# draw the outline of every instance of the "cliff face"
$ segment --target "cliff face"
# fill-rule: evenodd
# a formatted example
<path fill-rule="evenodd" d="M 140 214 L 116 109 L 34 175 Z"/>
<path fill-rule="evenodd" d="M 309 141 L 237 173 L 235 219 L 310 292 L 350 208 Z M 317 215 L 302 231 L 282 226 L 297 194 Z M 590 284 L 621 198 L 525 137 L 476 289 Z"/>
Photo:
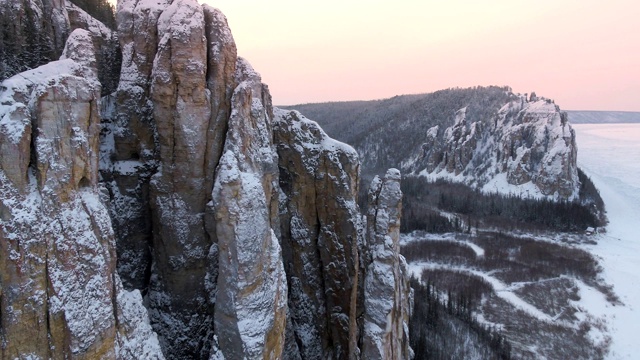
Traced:
<path fill-rule="evenodd" d="M 281 203 L 282 244 L 284 251 L 284 260 L 290 287 L 290 311 L 295 341 L 303 359 L 324 358 L 328 355 L 337 359 L 347 359 L 349 353 L 355 352 L 353 343 L 356 336 L 356 299 L 358 279 L 358 213 L 356 201 L 359 167 L 358 155 L 353 148 L 330 139 L 317 124 L 304 118 L 299 113 L 277 110 L 274 128 L 279 158 L 280 180 L 283 196 Z"/>
<path fill-rule="evenodd" d="M 445 178 L 488 191 L 559 199 L 572 199 L 578 196 L 579 182 L 577 176 L 575 135 L 565 113 L 550 100 L 531 96 L 515 94 L 508 88 L 491 87 L 466 89 L 447 89 L 428 94 L 399 96 L 384 100 L 300 105 L 293 108 L 316 120 L 335 138 L 353 145 L 361 156 L 363 174 L 370 177 L 391 167 L 398 168 L 406 174 L 419 174 L 434 178 Z M 351 121 L 338 121 L 347 118 Z"/>
<path fill-rule="evenodd" d="M 115 240 L 107 210 L 100 199 L 97 158 L 99 125 L 98 107 L 100 91 L 91 36 L 86 30 L 76 30 L 69 38 L 61 60 L 13 77 L 3 82 L 0 135 L 2 145 L 0 179 L 1 196 L 0 257 L 0 321 L 2 342 L 1 351 L 3 359 L 21 358 L 28 355 L 34 358 L 72 358 L 81 359 L 110 358 L 133 358 L 134 353 L 143 354 L 151 358 L 163 358 L 156 335 L 151 329 L 138 291 L 125 291 L 115 270 Z"/>
<path fill-rule="evenodd" d="M 35 0 L 31 1 L 21 0 L 2 0 L 0 4 L 0 24 L 3 29 L 3 36 L 0 42 L 0 80 L 22 71 L 36 67 L 58 58 L 63 50 L 71 29 L 66 7 L 64 0 Z"/>
<path fill-rule="evenodd" d="M 445 128 L 437 125 L 428 129 L 426 142 L 422 146 L 421 151 L 407 162 L 407 171 L 456 177 L 466 182 L 489 191 L 507 191 L 512 190 L 516 193 L 547 196 L 566 199 L 571 199 L 577 196 L 579 184 L 577 176 L 577 148 L 575 140 L 575 133 L 568 122 L 566 113 L 562 113 L 556 105 L 549 101 L 533 96 L 529 99 L 522 97 L 505 104 L 491 120 L 470 121 L 467 117 L 467 109 L 463 108 L 457 111 L 453 125 Z"/>
<path fill-rule="evenodd" d="M 194 0 L 156 1 L 126 0 L 118 2 L 118 30 L 123 59 L 118 91 L 101 99 L 95 33 L 74 30 L 62 59 L 3 82 L 0 136 L 0 190 L 3 194 L 0 209 L 0 317 L 3 359 L 32 353 L 35 358 L 70 358 L 291 359 L 359 359 L 364 341 L 365 328 L 376 310 L 364 306 L 383 297 L 395 304 L 408 297 L 408 288 L 395 287 L 391 292 L 378 282 L 368 282 L 379 256 L 366 253 L 365 221 L 358 213 L 356 198 L 360 164 L 355 150 L 326 136 L 316 123 L 272 107 L 269 89 L 246 61 L 237 56 L 234 41 L 223 14 Z M 367 352 L 367 359 L 384 358 L 389 353 L 409 356 L 393 341 L 406 313 L 398 309 L 384 316 L 394 327 L 383 340 L 390 352 Z M 392 260 L 394 284 L 406 283 L 396 261 Z M 397 240 L 397 227 L 377 229 L 379 237 L 387 231 Z M 390 212 L 390 224 L 397 224 L 398 209 Z M 381 209 L 399 205 L 399 197 L 390 205 L 381 201 Z M 398 257 L 397 245 L 384 256 Z"/>

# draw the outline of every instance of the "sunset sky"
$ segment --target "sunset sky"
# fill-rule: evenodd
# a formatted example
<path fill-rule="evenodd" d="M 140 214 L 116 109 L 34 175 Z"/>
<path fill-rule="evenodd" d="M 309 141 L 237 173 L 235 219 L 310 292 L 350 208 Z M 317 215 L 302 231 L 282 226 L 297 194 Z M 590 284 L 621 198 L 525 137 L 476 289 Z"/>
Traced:
<path fill-rule="evenodd" d="M 640 1 L 634 0 L 480 0 L 430 0 L 414 1 L 346 0 L 304 1 L 282 0 L 199 0 L 222 10 L 227 17 L 236 41 L 239 55 L 247 58 L 269 86 L 275 103 L 280 105 L 326 101 L 380 99 L 400 94 L 431 92 L 443 88 L 482 85 L 509 85 L 518 93 L 535 91 L 538 95 L 554 99 L 564 110 L 611 110 L 640 111 Z"/>
<path fill-rule="evenodd" d="M 640 1 L 564 0 L 486 0 L 478 1 L 448 0 L 397 1 L 359 0 L 292 1 L 284 0 L 205 0 L 226 14 L 237 44 L 239 54 L 248 59 L 269 85 L 276 105 L 323 101 L 385 98 L 400 94 L 429 92 L 450 87 L 466 87 L 478 85 L 509 85 L 517 92 L 532 92 L 554 99 L 563 109 L 640 111 Z"/>

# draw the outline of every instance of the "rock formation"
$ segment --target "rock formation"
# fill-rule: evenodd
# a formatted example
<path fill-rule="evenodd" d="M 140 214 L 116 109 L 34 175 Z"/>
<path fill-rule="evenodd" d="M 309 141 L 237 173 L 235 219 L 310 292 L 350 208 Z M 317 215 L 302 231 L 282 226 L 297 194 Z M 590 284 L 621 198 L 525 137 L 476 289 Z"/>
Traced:
<path fill-rule="evenodd" d="M 290 310 L 295 337 L 302 359 L 326 358 L 345 359 L 356 350 L 350 347 L 350 340 L 355 339 L 355 317 L 358 276 L 358 212 L 356 202 L 359 167 L 358 155 L 353 148 L 330 139 L 317 124 L 304 118 L 298 113 L 278 110 L 274 126 L 274 133 L 279 155 L 280 183 L 284 196 L 281 206 L 282 233 L 281 238 L 285 265 L 290 288 Z"/>
<path fill-rule="evenodd" d="M 579 184 L 577 175 L 575 135 L 564 113 L 552 101 L 535 95 L 531 96 L 516 94 L 506 87 L 477 87 L 466 89 L 447 89 L 428 94 L 398 96 L 384 100 L 299 105 L 291 107 L 318 121 L 330 135 L 355 147 L 361 157 L 363 177 L 371 177 L 391 167 L 398 168 L 405 174 L 424 175 L 434 179 L 442 178 L 463 183 L 485 191 L 570 201 L 578 196 Z M 349 121 L 339 121 L 348 117 Z"/>
<path fill-rule="evenodd" d="M 539 98 L 532 94 L 530 102 L 523 96 L 508 103 L 499 110 L 492 120 L 468 121 L 465 108 L 458 110 L 453 125 L 446 128 L 435 126 L 427 130 L 429 135 L 419 154 L 409 161 L 411 171 L 418 172 L 422 171 L 433 174 L 442 173 L 458 176 L 467 182 L 489 191 L 500 191 L 507 183 L 516 187 L 506 189 L 535 196 L 536 193 L 561 199 L 571 199 L 577 196 L 579 185 L 577 174 L 577 148 L 575 140 L 575 133 L 568 122 L 566 113 L 560 112 L 559 107 L 548 100 Z M 532 184 L 518 190 L 517 186 Z"/>
<path fill-rule="evenodd" d="M 32 354 L 33 358 L 170 359 L 358 359 L 376 334 L 364 329 L 386 326 L 375 316 L 375 301 L 406 305 L 408 297 L 396 247 L 369 253 L 364 239 L 365 225 L 356 203 L 360 163 L 354 148 L 330 139 L 312 120 L 273 108 L 268 88 L 246 60 L 239 58 L 225 18 L 217 9 L 198 5 L 197 0 L 123 0 L 118 3 L 118 29 L 123 58 L 118 90 L 100 99 L 96 52 L 96 32 L 74 30 L 62 59 L 3 82 L 0 111 L 0 248 L 0 330 L 2 359 Z M 406 334 L 396 328 L 404 322 L 408 310 L 395 309 L 383 316 L 393 328 L 382 335 L 385 351 L 366 351 L 367 358 L 407 357 Z M 380 213 L 390 213 L 389 226 L 376 225 L 375 242 L 386 237 L 397 239 L 398 194 L 378 189 Z M 393 292 L 374 270 L 388 262 L 393 269 Z M 79 20 L 73 16 L 75 25 L 93 27 L 91 19 Z M 388 175 L 390 188 L 400 179 Z"/>
<path fill-rule="evenodd" d="M 150 286 L 150 305 L 152 321 L 166 347 L 171 347 L 169 353 L 176 357 L 192 356 L 194 350 L 210 328 L 211 318 L 204 281 L 207 269 L 207 258 L 211 242 L 205 230 L 205 205 L 211 190 L 203 187 L 205 173 L 215 170 L 206 168 L 201 158 L 207 143 L 207 125 L 211 115 L 210 94 L 206 89 L 207 43 L 202 7 L 194 1 L 175 1 L 161 12 L 158 18 L 157 33 L 158 44 L 151 72 L 150 96 L 153 106 L 153 118 L 157 137 L 158 167 L 150 182 L 151 222 L 153 226 L 153 264 Z"/>
<path fill-rule="evenodd" d="M 366 276 L 364 283 L 364 327 L 362 337 L 362 359 L 408 359 L 414 356 L 409 344 L 408 323 L 411 315 L 413 298 L 412 291 L 409 286 L 405 258 L 399 254 L 399 236 L 402 193 L 400 189 L 401 174 L 398 169 L 389 169 L 383 179 L 376 176 L 369 189 L 369 208 L 367 216 L 367 227 L 365 252 Z"/>
<path fill-rule="evenodd" d="M 158 359 L 163 358 L 156 335 L 151 329 L 138 290 L 129 292 L 123 289 L 115 269 L 115 239 L 107 211 L 100 199 L 98 179 L 98 150 L 100 85 L 97 79 L 94 50 L 90 34 L 83 30 L 76 30 L 70 36 L 61 59 L 6 80 L 1 84 L 5 89 L 0 95 L 1 141 L 2 147 L 0 177 L 0 321 L 1 353 L 3 359 L 24 358 L 68 358 L 83 359 L 110 358 L 133 359 L 139 355 Z"/>

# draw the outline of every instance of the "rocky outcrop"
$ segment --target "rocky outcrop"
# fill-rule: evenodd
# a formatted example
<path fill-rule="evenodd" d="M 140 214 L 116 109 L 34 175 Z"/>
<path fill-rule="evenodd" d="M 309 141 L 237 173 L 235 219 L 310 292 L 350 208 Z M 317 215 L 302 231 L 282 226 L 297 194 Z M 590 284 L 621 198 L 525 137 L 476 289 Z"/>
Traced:
<path fill-rule="evenodd" d="M 205 229 L 205 205 L 211 189 L 205 189 L 203 185 L 206 173 L 215 171 L 205 167 L 202 157 L 207 145 L 207 127 L 211 115 L 210 92 L 206 90 L 207 48 L 203 9 L 194 1 L 175 1 L 162 11 L 158 19 L 158 46 L 152 68 L 150 96 L 153 104 L 153 119 L 157 131 L 158 147 L 158 167 L 150 182 L 150 200 L 153 229 L 153 265 L 150 286 L 150 303 L 151 315 L 154 326 L 172 357 L 190 357 L 197 351 L 210 328 L 212 315 L 208 305 L 204 281 L 207 269 L 207 256 L 212 243 Z"/>
<path fill-rule="evenodd" d="M 369 189 L 369 207 L 367 217 L 366 245 L 363 252 L 366 271 L 364 282 L 364 322 L 361 342 L 363 359 L 409 359 L 413 357 L 413 352 L 409 346 L 408 324 L 412 309 L 413 292 L 409 285 L 405 258 L 400 253 L 399 236 L 402 194 L 400 187 L 401 175 L 397 169 L 389 169 L 383 179 L 376 176 Z"/>
<path fill-rule="evenodd" d="M 158 166 L 157 139 L 156 125 L 153 118 L 153 104 L 150 98 L 150 83 L 152 67 L 158 45 L 157 28 L 158 18 L 169 1 L 118 1 L 117 15 L 118 35 L 122 52 L 122 62 L 118 90 L 112 95 L 104 98 L 101 113 L 103 120 L 103 128 L 100 151 L 100 173 L 103 183 L 108 190 L 110 199 L 109 209 L 116 235 L 118 252 L 118 271 L 121 275 L 125 287 L 147 290 L 151 271 L 151 250 L 152 246 L 151 215 L 149 196 L 149 183 Z"/>
<path fill-rule="evenodd" d="M 391 167 L 397 168 L 406 174 L 423 175 L 433 179 L 447 179 L 489 192 L 562 200 L 576 199 L 580 182 L 577 177 L 575 136 L 565 114 L 552 101 L 535 95 L 530 96 L 513 93 L 510 88 L 492 86 L 463 89 L 447 89 L 428 94 L 398 96 L 383 100 L 299 105 L 292 107 L 317 121 L 331 136 L 354 146 L 361 156 L 363 177 L 371 177 Z"/>
<path fill-rule="evenodd" d="M 422 146 L 422 151 L 412 159 L 407 161 L 409 171 L 437 176 L 452 177 L 488 191 L 508 192 L 530 196 L 547 196 L 558 199 L 572 199 L 578 196 L 579 181 L 577 175 L 577 149 L 574 132 L 567 120 L 567 115 L 559 110 L 558 106 L 550 101 L 532 95 L 529 100 L 524 96 L 514 99 L 502 107 L 492 119 L 468 120 L 466 107 L 457 111 L 453 125 L 446 128 L 436 125 L 427 131 L 427 141 Z"/>
<path fill-rule="evenodd" d="M 61 2 L 65 5 L 66 17 L 70 30 L 81 29 L 87 30 L 91 33 L 96 54 L 98 74 L 98 78 L 102 86 L 102 95 L 109 95 L 117 89 L 121 64 L 120 53 L 120 49 L 118 43 L 117 34 L 101 22 L 92 17 L 86 12 L 67 0 Z"/>
<path fill-rule="evenodd" d="M 96 31 L 74 30 L 62 59 L 3 82 L 0 106 L 0 330 L 2 359 L 28 355 L 33 358 L 200 359 L 359 359 L 362 349 L 367 299 L 364 280 L 369 278 L 368 267 L 380 260 L 363 249 L 365 225 L 356 203 L 360 164 L 355 150 L 328 137 L 314 122 L 273 108 L 268 88 L 245 60 L 237 57 L 235 45 L 224 16 L 216 9 L 198 5 L 196 0 L 125 0 L 118 3 L 118 29 L 124 58 L 117 92 L 100 99 L 96 53 Z M 396 296 L 387 291 L 375 283 L 367 289 L 374 296 Z M 72 23 L 92 27 L 93 21 L 81 17 Z M 384 341 L 394 345 L 395 329 Z M 395 312 L 388 320 L 397 325 Z"/>
<path fill-rule="evenodd" d="M 61 59 L 4 81 L 0 111 L 2 145 L 0 179 L 0 330 L 2 358 L 63 358 L 86 359 L 105 358 L 134 359 L 139 354 L 158 359 L 163 358 L 156 335 L 152 332 L 138 291 L 125 291 L 115 270 L 115 244 L 110 218 L 101 200 L 98 185 L 98 150 L 100 85 L 98 81 L 91 35 L 82 29 L 71 33 Z M 18 166 L 7 166 L 17 151 L 24 151 Z"/>
<path fill-rule="evenodd" d="M 345 359 L 358 351 L 354 347 L 356 332 L 356 307 L 358 276 L 358 212 L 356 202 L 359 167 L 358 155 L 353 148 L 329 138 L 316 123 L 306 119 L 300 113 L 277 110 L 274 126 L 274 135 L 279 155 L 280 183 L 283 193 L 281 205 L 282 242 L 284 261 L 290 288 L 289 304 L 295 342 L 303 359 L 315 359 L 324 358 Z"/>
<path fill-rule="evenodd" d="M 115 229 L 118 233 L 119 271 L 129 274 L 127 286 L 149 290 L 149 308 L 153 324 L 169 357 L 209 358 L 209 353 L 234 358 L 279 357 L 282 351 L 286 306 L 286 282 L 276 234 L 279 230 L 277 219 L 277 162 L 271 134 L 272 113 L 270 95 L 258 76 L 245 61 L 237 58 L 235 45 L 225 18 L 218 10 L 189 1 L 176 1 L 171 4 L 141 1 L 119 2 L 118 20 L 123 57 L 123 68 L 118 92 L 110 99 L 114 106 L 106 107 L 112 120 L 104 136 L 102 175 L 109 183 Z"/>
<path fill-rule="evenodd" d="M 225 358 L 276 359 L 281 357 L 284 345 L 287 302 L 287 283 L 284 271 L 280 246 L 275 231 L 279 226 L 278 209 L 278 159 L 273 142 L 271 126 L 272 113 L 271 100 L 268 90 L 247 62 L 239 58 L 236 76 L 237 87 L 233 93 L 231 114 L 224 148 L 216 174 L 211 211 L 215 217 L 218 260 L 217 279 L 215 291 L 215 326 L 219 349 Z"/>

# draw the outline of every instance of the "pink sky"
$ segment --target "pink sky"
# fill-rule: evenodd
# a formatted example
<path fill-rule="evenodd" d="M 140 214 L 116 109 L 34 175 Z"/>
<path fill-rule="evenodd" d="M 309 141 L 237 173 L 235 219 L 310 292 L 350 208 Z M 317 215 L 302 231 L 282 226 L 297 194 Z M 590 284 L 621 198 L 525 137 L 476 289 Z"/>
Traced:
<path fill-rule="evenodd" d="M 508 85 L 521 94 L 535 91 L 538 95 L 554 99 L 561 108 L 569 110 L 605 110 L 640 111 L 640 0 L 424 0 L 420 1 L 342 0 L 309 1 L 279 0 L 199 0 L 222 10 L 227 17 L 241 56 L 247 58 L 269 86 L 275 103 L 280 105 L 328 101 L 380 99 L 402 94 L 423 93 L 451 87 L 466 87 L 478 85 Z"/>

